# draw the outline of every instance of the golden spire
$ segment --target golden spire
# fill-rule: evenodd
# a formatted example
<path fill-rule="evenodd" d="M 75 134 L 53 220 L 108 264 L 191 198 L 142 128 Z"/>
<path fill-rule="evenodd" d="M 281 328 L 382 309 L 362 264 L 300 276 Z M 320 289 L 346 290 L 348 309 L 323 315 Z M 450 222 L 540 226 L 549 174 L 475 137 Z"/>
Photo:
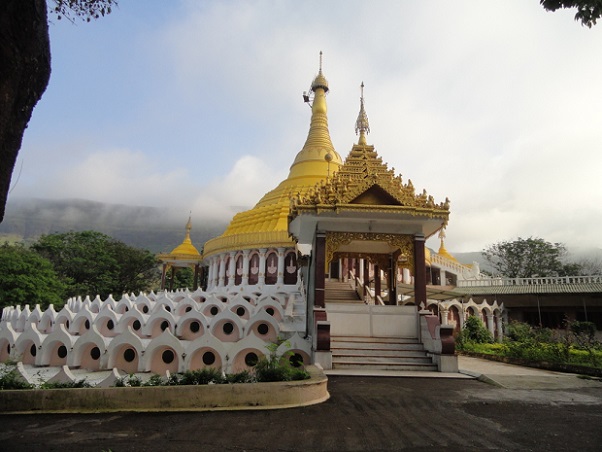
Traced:
<path fill-rule="evenodd" d="M 200 254 L 196 248 L 191 241 L 190 234 L 192 226 L 191 219 L 191 214 L 186 224 L 186 230 L 185 237 L 182 243 L 174 249 L 172 250 L 171 255 L 188 255 L 199 256 Z"/>
<path fill-rule="evenodd" d="M 362 81 L 361 86 L 360 109 L 356 123 L 355 127 L 356 135 L 359 133 L 358 145 L 367 145 L 366 135 L 370 133 L 369 121 L 364 107 L 364 99 L 363 92 L 364 88 L 364 84 Z"/>
<path fill-rule="evenodd" d="M 314 94 L 312 106 L 312 115 L 308 135 L 305 143 L 302 149 L 297 155 L 290 169 L 289 178 L 304 175 L 307 171 L 307 166 L 315 167 L 314 162 L 320 162 L 324 167 L 324 176 L 327 176 L 329 166 L 332 162 L 334 169 L 343 163 L 339 154 L 335 150 L 330 138 L 328 126 L 326 95 L 329 89 L 327 81 L 322 72 L 322 52 L 320 52 L 320 61 L 319 72 L 313 81 L 311 86 L 311 90 Z M 329 153 L 332 158 L 325 166 L 326 158 Z M 312 168 L 311 173 L 315 172 Z"/>
<path fill-rule="evenodd" d="M 192 226 L 191 221 L 191 212 L 189 215 L 189 218 L 185 226 L 186 230 L 185 236 L 184 243 L 192 243 L 190 238 L 190 234 Z"/>

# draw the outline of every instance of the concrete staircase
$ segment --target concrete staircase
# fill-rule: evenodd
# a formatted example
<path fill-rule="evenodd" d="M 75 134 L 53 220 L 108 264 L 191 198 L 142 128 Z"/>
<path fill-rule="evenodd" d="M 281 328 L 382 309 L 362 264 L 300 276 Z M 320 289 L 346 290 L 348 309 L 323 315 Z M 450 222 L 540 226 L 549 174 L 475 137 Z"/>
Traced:
<path fill-rule="evenodd" d="M 333 369 L 350 369 L 412 371 L 437 371 L 437 365 L 433 363 L 431 358 L 427 356 L 423 346 L 416 338 L 394 338 L 339 336 L 331 338 L 332 361 Z"/>
<path fill-rule="evenodd" d="M 374 370 L 419 371 L 437 371 L 437 367 L 427 355 L 422 344 L 415 338 L 396 337 L 392 338 L 384 337 L 336 336 L 331 336 L 332 365 L 333 369 Z M 327 304 L 334 303 L 345 303 L 364 304 L 349 282 L 341 282 L 328 279 L 325 283 L 325 300 Z"/>
<path fill-rule="evenodd" d="M 352 287 L 349 282 L 342 282 L 334 280 L 325 280 L 325 303 L 355 303 L 362 302 L 356 292 Z"/>

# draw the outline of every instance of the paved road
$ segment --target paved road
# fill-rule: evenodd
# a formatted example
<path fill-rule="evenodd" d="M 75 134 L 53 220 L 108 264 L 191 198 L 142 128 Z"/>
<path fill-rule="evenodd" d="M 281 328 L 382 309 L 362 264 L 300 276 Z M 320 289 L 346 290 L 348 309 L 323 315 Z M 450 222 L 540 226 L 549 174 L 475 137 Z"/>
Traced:
<path fill-rule="evenodd" d="M 463 357 L 459 360 L 461 369 L 493 384 L 473 379 L 393 377 L 329 376 L 330 400 L 320 405 L 282 410 L 218 412 L 93 414 L 79 415 L 37 414 L 0 416 L 0 451 L 172 451 L 329 451 L 404 450 L 429 451 L 536 450 L 597 451 L 602 449 L 602 381 L 580 379 L 575 376 L 506 365 Z"/>

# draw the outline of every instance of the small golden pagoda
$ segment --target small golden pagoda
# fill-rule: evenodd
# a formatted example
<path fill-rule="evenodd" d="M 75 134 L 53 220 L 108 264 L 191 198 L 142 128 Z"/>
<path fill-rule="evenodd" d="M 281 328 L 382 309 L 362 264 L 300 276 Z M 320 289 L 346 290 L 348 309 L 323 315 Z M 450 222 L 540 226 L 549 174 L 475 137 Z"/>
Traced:
<path fill-rule="evenodd" d="M 162 269 L 161 290 L 165 290 L 167 272 L 171 270 L 170 286 L 168 289 L 173 291 L 173 282 L 175 274 L 178 268 L 192 268 L 194 271 L 194 277 L 193 290 L 197 290 L 199 280 L 201 267 L 200 266 L 203 259 L 200 253 L 193 244 L 190 237 L 190 232 L 192 228 L 191 217 L 189 217 L 186 227 L 185 237 L 182 243 L 175 248 L 170 253 L 164 254 L 160 254 L 156 257 L 162 262 Z"/>

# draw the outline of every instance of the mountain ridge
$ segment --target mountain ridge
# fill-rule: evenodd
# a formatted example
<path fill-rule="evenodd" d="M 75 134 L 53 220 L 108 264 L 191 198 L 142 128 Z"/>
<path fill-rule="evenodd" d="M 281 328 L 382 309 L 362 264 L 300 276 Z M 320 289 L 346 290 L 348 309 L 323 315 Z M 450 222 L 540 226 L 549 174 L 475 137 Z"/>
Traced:
<path fill-rule="evenodd" d="M 32 243 L 42 234 L 61 233 L 73 231 L 93 230 L 106 234 L 131 246 L 146 249 L 154 253 L 169 252 L 181 243 L 185 236 L 185 225 L 189 216 L 183 216 L 181 210 L 148 206 L 133 206 L 122 204 L 111 204 L 75 198 L 69 199 L 54 200 L 39 198 L 14 198 L 8 203 L 4 220 L 0 225 L 0 243 L 6 241 Z M 192 217 L 191 239 L 200 252 L 206 241 L 221 234 L 227 226 L 227 222 L 205 221 L 201 218 Z M 460 262 L 466 264 L 478 263 L 482 271 L 494 272 L 493 268 L 480 251 L 450 253 Z M 576 260 L 587 258 L 602 259 L 602 249 L 569 249 L 569 259 Z"/>
<path fill-rule="evenodd" d="M 106 234 L 131 246 L 147 249 L 154 253 L 170 251 L 182 242 L 185 236 L 185 225 L 188 219 L 174 209 L 145 206 L 132 206 L 121 204 L 111 204 L 80 199 L 71 199 L 53 200 L 38 198 L 20 198 L 9 201 L 4 220 L 0 225 L 0 240 L 22 241 L 29 244 L 44 234 L 61 233 L 73 231 L 93 230 Z M 191 239 L 200 250 L 207 240 L 222 233 L 227 223 L 204 222 L 200 219 L 192 217 Z"/>

